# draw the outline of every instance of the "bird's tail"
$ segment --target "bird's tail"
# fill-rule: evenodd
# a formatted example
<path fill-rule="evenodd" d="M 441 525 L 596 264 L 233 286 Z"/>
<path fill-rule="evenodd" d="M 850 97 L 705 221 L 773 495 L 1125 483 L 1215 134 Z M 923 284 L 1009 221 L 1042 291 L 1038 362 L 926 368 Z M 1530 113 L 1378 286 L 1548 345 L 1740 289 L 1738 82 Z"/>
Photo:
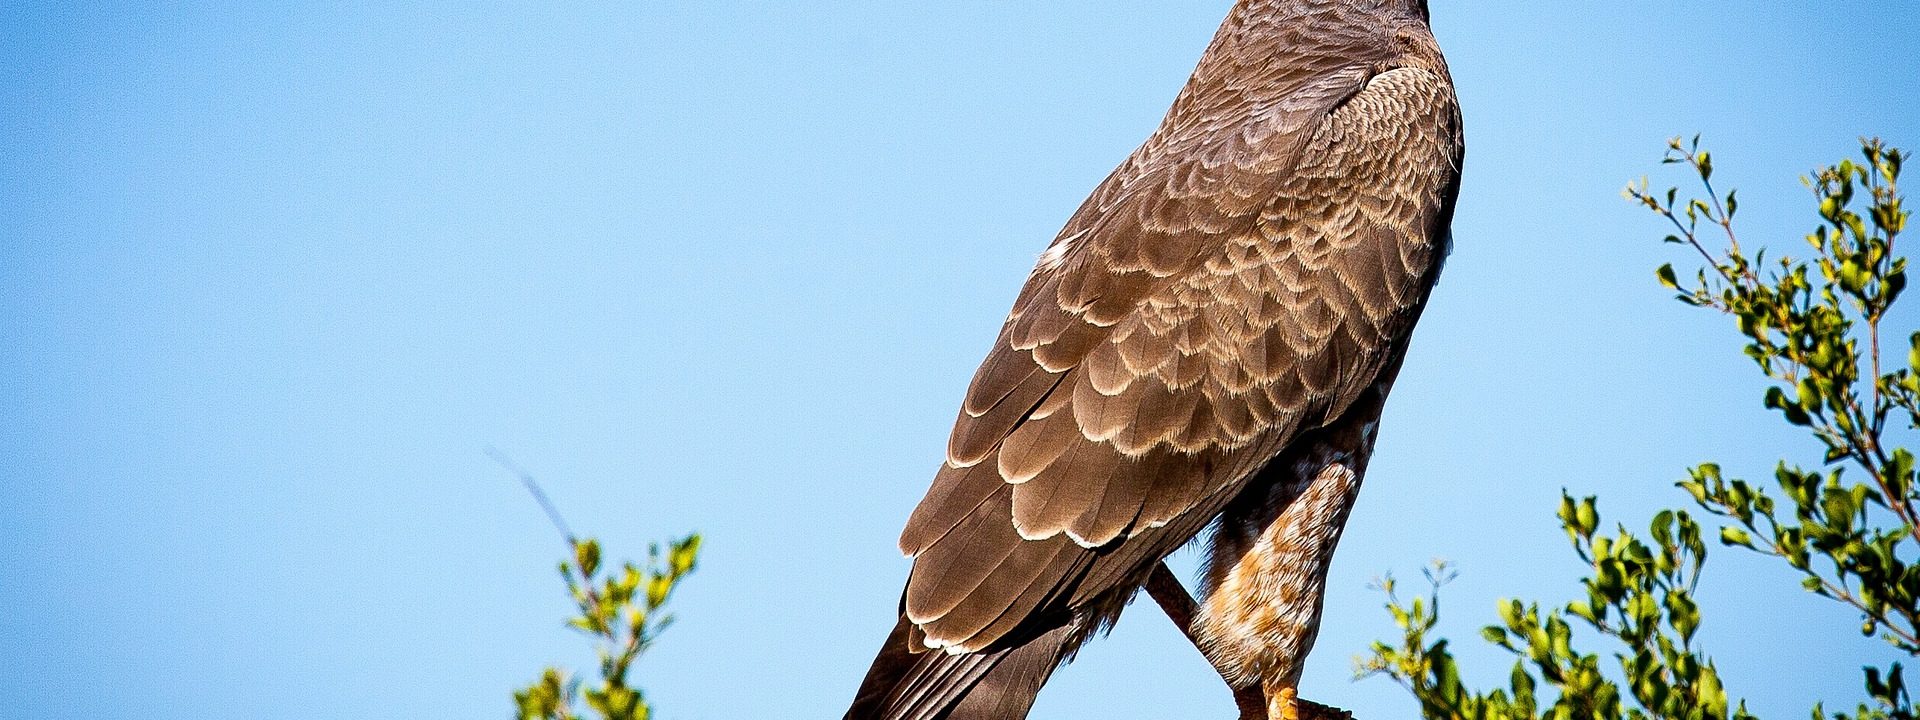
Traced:
<path fill-rule="evenodd" d="M 976 653 L 955 654 L 919 647 L 918 631 L 903 614 L 864 679 L 845 720 L 1024 720 L 1039 690 L 1064 657 L 1071 632 L 1070 624 L 1017 641 L 1001 643 Z"/>

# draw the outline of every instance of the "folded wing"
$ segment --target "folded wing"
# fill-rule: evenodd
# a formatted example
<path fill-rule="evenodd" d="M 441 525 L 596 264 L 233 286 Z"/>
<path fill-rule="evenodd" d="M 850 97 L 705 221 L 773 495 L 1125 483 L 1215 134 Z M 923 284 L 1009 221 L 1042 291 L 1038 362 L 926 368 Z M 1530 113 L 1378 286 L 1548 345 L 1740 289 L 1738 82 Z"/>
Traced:
<path fill-rule="evenodd" d="M 929 646 L 973 652 L 1037 618 L 1058 614 L 1121 587 L 1194 535 L 1294 434 L 1332 420 L 1367 387 L 1407 337 L 1440 262 L 1459 165 L 1458 110 L 1446 79 L 1417 68 L 1384 69 L 1350 63 L 1304 75 L 1291 92 L 1219 115 L 1252 119 L 1236 124 L 1165 127 L 1092 194 L 1036 268 L 969 390 L 950 439 L 948 458 L 901 536 L 901 548 L 916 559 L 903 604 Z"/>

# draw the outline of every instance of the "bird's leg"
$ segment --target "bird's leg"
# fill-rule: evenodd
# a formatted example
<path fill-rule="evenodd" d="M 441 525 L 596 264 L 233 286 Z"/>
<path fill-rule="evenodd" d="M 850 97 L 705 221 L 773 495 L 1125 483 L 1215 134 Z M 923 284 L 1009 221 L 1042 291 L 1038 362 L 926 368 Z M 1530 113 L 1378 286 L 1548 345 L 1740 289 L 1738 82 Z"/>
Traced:
<path fill-rule="evenodd" d="M 1268 693 L 1259 687 L 1234 687 L 1223 672 L 1221 676 L 1232 692 L 1242 720 L 1351 720 L 1351 714 L 1341 710 L 1298 698 L 1296 689 L 1291 687 L 1277 688 Z M 1149 595 L 1218 672 L 1220 665 L 1194 635 L 1192 624 L 1197 611 L 1197 603 L 1181 582 L 1163 562 L 1156 565 L 1145 586 Z"/>
<path fill-rule="evenodd" d="M 1180 581 L 1162 561 L 1156 565 L 1146 584 L 1147 592 L 1189 640 L 1219 673 L 1221 664 L 1208 652 L 1208 648 L 1197 639 L 1192 628 L 1197 609 L 1196 602 Z M 1242 720 L 1267 720 L 1270 716 L 1268 701 L 1259 687 L 1235 687 L 1225 673 L 1220 674 L 1232 692 Z M 1285 720 L 1298 720 L 1293 715 Z"/>
<path fill-rule="evenodd" d="M 1267 720 L 1300 720 L 1300 708 L 1296 689 L 1292 687 L 1283 687 L 1267 694 L 1267 705 L 1265 712 Z"/>

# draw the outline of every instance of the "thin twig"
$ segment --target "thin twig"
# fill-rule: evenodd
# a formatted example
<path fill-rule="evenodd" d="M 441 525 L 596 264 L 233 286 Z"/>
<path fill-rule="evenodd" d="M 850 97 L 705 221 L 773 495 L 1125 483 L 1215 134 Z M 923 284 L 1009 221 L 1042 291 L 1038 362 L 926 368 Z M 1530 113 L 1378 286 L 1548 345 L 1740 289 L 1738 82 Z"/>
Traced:
<path fill-rule="evenodd" d="M 576 537 L 532 475 L 518 465 L 509 457 L 492 445 L 483 446 L 483 452 L 507 470 L 515 475 L 540 506 L 552 524 L 571 548 L 576 544 Z"/>

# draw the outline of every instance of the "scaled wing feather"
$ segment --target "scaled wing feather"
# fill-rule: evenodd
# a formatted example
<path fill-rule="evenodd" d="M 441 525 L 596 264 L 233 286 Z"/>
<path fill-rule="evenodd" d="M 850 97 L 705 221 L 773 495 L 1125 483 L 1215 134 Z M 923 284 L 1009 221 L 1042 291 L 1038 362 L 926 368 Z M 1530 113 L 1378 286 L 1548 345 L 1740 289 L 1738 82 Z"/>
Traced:
<path fill-rule="evenodd" d="M 901 547 L 916 558 L 903 605 L 930 645 L 962 652 L 987 647 L 1029 621 L 1122 588 L 1194 534 L 1295 433 L 1328 422 L 1361 394 L 1404 341 L 1438 264 L 1442 226 L 1457 174 L 1458 118 L 1449 85 L 1425 69 L 1385 69 L 1348 57 L 1284 64 L 1299 80 L 1275 97 L 1241 98 L 1259 107 L 1212 115 L 1237 120 L 1166 126 L 1098 188 L 1061 234 L 1061 253 L 1048 252 L 1023 289 L 1004 330 L 975 378 L 951 439 L 948 461 L 902 535 Z"/>

